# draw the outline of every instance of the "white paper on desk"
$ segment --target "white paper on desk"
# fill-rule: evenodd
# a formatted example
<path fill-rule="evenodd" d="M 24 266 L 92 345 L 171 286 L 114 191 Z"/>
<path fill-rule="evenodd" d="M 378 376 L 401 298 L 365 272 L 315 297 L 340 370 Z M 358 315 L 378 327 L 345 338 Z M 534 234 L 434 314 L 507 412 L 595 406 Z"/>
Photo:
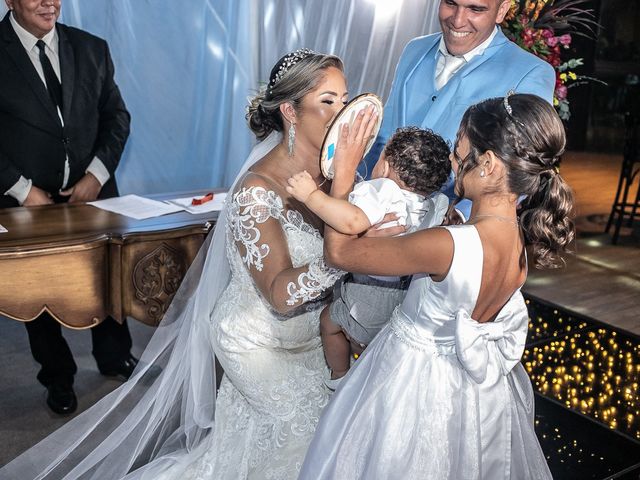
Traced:
<path fill-rule="evenodd" d="M 215 211 L 221 211 L 228 192 L 219 192 L 214 194 L 214 198 L 210 201 L 204 203 L 200 205 L 192 205 L 192 199 L 201 197 L 188 197 L 166 200 L 165 202 L 169 204 L 178 206 L 190 213 L 195 214 L 205 213 Z"/>
<path fill-rule="evenodd" d="M 181 207 L 150 199 L 131 194 L 128 195 L 90 202 L 87 203 L 98 208 L 140 220 L 164 215 L 184 210 Z"/>
<path fill-rule="evenodd" d="M 6 228 L 1 225 L 0 226 L 0 233 L 6 233 L 9 231 Z"/>

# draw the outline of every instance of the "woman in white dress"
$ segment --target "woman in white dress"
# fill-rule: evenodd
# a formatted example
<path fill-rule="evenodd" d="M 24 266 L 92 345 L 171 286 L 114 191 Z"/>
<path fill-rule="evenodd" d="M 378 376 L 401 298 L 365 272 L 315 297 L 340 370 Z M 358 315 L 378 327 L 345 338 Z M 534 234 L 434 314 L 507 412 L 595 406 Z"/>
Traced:
<path fill-rule="evenodd" d="M 336 57 L 317 54 L 303 50 L 282 59 L 285 70 L 275 70 L 265 95 L 254 98 L 248 114 L 249 125 L 261 140 L 275 129 L 285 131 L 284 140 L 251 167 L 236 185 L 227 213 L 227 254 L 232 272 L 230 284 L 218 302 L 211 318 L 213 348 L 225 372 L 218 394 L 212 447 L 187 474 L 185 478 L 230 479 L 294 479 L 297 475 L 322 410 L 328 401 L 329 392 L 322 381 L 327 372 L 319 334 L 319 315 L 325 303 L 320 298 L 343 273 L 325 266 L 323 254 L 322 221 L 286 192 L 287 179 L 295 172 L 306 170 L 320 183 L 319 152 L 328 125 L 347 100 L 347 89 L 341 61 Z"/>
<path fill-rule="evenodd" d="M 285 55 L 274 67 L 268 84 L 252 101 L 246 118 L 261 143 L 254 149 L 233 187 L 212 237 L 192 266 L 163 321 L 148 346 L 132 379 L 1 470 L 0 478 L 103 479 L 295 479 L 329 393 L 322 379 L 328 374 L 319 336 L 319 315 L 325 302 L 323 298 L 342 273 L 324 265 L 321 220 L 285 192 L 287 178 L 304 169 L 320 182 L 319 153 L 327 125 L 348 100 L 342 61 L 335 56 L 320 54 L 304 49 Z M 216 402 L 214 353 L 225 370 Z"/>
<path fill-rule="evenodd" d="M 376 337 L 345 378 L 325 410 L 299 476 L 306 479 L 545 479 L 551 476 L 533 428 L 533 389 L 520 361 L 527 333 L 528 315 L 520 290 L 525 280 L 527 267 L 525 246 L 531 245 L 535 266 L 553 266 L 561 263 L 560 255 L 573 238 L 572 193 L 558 173 L 558 163 L 565 146 L 564 128 L 552 106 L 534 95 L 519 94 L 485 101 L 468 109 L 463 118 L 451 162 L 456 175 L 456 193 L 473 201 L 471 216 L 466 224 L 426 230 L 401 237 L 379 239 L 348 237 L 326 228 L 325 246 L 328 262 L 341 269 L 376 275 L 414 275 L 404 302 L 397 308 L 388 326 Z M 336 155 L 332 195 L 343 196 L 348 192 L 371 123 L 366 115 L 350 132 L 344 129 Z M 527 197 L 520 206 L 517 201 L 522 195 Z"/>

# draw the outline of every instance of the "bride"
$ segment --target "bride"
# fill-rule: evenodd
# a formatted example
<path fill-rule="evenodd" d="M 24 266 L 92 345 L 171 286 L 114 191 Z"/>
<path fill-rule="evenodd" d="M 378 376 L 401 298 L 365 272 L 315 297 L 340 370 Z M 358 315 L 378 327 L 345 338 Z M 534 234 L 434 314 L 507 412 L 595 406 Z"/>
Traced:
<path fill-rule="evenodd" d="M 253 150 L 235 183 L 214 232 L 189 271 L 165 318 L 150 342 L 133 377 L 114 392 L 0 470 L 0 478 L 93 479 L 142 478 L 281 479 L 296 478 L 329 393 L 323 382 L 326 366 L 321 347 L 318 322 L 324 294 L 342 273 L 324 265 L 321 220 L 285 192 L 287 178 L 305 169 L 321 183 L 318 157 L 325 130 L 348 98 L 341 59 L 303 49 L 287 54 L 274 65 L 267 87 L 252 100 L 247 116 L 250 128 L 262 142 Z M 225 370 L 216 401 L 214 353 Z"/>

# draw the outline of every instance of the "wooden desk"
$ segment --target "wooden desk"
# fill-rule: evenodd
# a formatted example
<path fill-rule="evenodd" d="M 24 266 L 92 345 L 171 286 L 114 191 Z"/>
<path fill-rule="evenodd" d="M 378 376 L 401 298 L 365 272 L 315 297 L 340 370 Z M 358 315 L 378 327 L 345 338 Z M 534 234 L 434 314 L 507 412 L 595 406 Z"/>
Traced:
<path fill-rule="evenodd" d="M 0 224 L 9 230 L 0 235 L 0 314 L 21 321 L 31 321 L 45 310 L 65 326 L 78 329 L 92 327 L 110 315 L 120 322 L 128 316 L 150 325 L 158 324 L 206 236 L 217 220 L 218 212 L 196 215 L 182 212 L 144 220 L 136 220 L 83 204 L 60 204 L 40 207 L 0 209 Z M 184 194 L 163 196 L 165 198 L 175 198 Z"/>

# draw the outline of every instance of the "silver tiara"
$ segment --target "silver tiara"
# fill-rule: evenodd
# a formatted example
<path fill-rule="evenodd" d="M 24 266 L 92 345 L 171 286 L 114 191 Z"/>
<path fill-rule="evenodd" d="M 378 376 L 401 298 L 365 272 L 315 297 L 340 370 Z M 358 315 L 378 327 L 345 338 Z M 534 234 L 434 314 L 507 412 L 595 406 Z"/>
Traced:
<path fill-rule="evenodd" d="M 503 104 L 505 109 L 510 116 L 512 115 L 512 109 L 508 101 L 509 96 L 513 95 L 515 93 L 514 90 L 509 90 L 503 100 Z"/>
<path fill-rule="evenodd" d="M 301 60 L 311 55 L 317 54 L 315 52 L 306 48 L 302 48 L 304 49 L 299 49 L 286 55 L 283 59 L 276 73 L 269 83 L 269 87 L 271 88 L 276 85 L 289 70 L 292 67 Z"/>
<path fill-rule="evenodd" d="M 508 100 L 510 96 L 515 94 L 515 91 L 512 89 L 507 92 L 507 93 L 503 100 L 503 105 L 508 115 L 514 123 L 524 128 L 525 126 L 524 124 L 513 116 L 513 111 L 511 105 L 510 105 Z"/>

